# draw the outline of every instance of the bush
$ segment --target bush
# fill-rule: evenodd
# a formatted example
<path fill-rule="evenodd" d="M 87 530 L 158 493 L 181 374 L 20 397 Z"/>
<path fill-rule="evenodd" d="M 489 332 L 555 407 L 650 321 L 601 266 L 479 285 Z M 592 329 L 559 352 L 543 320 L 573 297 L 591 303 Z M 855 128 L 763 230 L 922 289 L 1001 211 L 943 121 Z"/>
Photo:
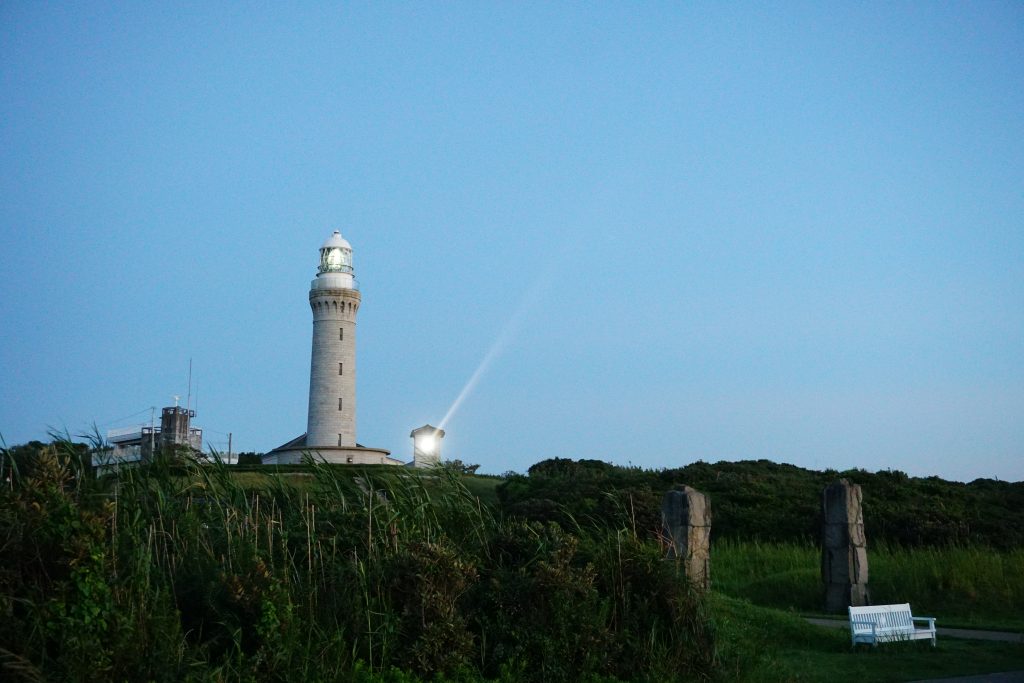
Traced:
<path fill-rule="evenodd" d="M 631 528 L 645 538 L 655 538 L 660 530 L 660 504 L 665 491 L 684 483 L 710 495 L 714 518 L 713 539 L 752 540 L 801 543 L 816 542 L 820 533 L 821 496 L 824 487 L 842 476 L 862 486 L 866 531 L 869 541 L 912 547 L 977 546 L 1005 549 L 1024 548 L 1024 482 L 1012 483 L 982 479 L 966 484 L 945 481 L 936 477 L 914 478 L 897 471 L 868 472 L 861 470 L 819 472 L 763 460 L 709 464 L 700 461 L 680 468 L 652 471 L 620 467 L 592 460 L 549 459 L 530 467 L 528 476 L 512 475 L 496 489 L 504 513 L 531 521 L 554 521 L 565 527 L 596 525 L 606 529 Z"/>
<path fill-rule="evenodd" d="M 239 466 L 247 467 L 252 466 L 262 466 L 262 460 L 263 454 L 254 452 L 242 452 L 238 454 L 235 464 Z"/>
<path fill-rule="evenodd" d="M 557 525 L 498 520 L 461 484 L 461 474 L 441 468 L 426 474 L 400 469 L 306 466 L 298 486 L 269 470 L 256 489 L 237 484 L 253 477 L 220 463 L 160 462 L 96 479 L 84 476 L 69 444 L 54 444 L 19 463 L 5 451 L 0 463 L 12 478 L 0 491 L 0 523 L 5 545 L 0 561 L 0 651 L 4 673 L 62 680 L 412 680 L 433 678 L 567 681 L 617 678 L 671 680 L 709 671 L 713 637 L 700 601 L 659 557 L 658 546 L 638 539 L 631 531 L 568 531 Z M 619 503 L 610 502 L 603 514 L 614 515 Z"/>

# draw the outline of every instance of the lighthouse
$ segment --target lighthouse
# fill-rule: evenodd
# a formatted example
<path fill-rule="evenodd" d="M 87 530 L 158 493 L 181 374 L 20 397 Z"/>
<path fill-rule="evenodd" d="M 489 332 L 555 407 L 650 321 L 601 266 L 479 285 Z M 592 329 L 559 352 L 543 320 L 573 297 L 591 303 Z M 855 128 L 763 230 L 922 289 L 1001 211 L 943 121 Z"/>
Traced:
<path fill-rule="evenodd" d="M 388 450 L 364 447 L 356 442 L 356 319 L 361 303 L 361 295 L 354 275 L 352 247 L 337 229 L 320 246 L 317 272 L 310 285 L 308 298 L 313 320 L 307 424 L 306 433 L 267 453 L 263 458 L 264 464 L 283 464 L 303 462 L 310 459 L 339 464 L 381 464 L 400 465 L 405 463 L 391 457 Z"/>
<path fill-rule="evenodd" d="M 310 284 L 309 301 L 313 317 L 313 326 L 306 445 L 310 447 L 350 447 L 356 445 L 356 319 L 361 299 L 355 280 L 351 246 L 337 230 L 321 245 L 318 272 Z"/>

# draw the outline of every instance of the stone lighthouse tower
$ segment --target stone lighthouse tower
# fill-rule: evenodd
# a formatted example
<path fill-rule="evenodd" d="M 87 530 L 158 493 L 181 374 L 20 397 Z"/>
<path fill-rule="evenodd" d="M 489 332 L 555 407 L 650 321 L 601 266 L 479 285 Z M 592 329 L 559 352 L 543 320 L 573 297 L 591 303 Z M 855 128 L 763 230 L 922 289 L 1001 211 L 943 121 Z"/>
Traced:
<path fill-rule="evenodd" d="M 404 464 L 390 455 L 388 450 L 363 447 L 356 442 L 356 317 L 362 300 L 354 276 L 352 247 L 337 230 L 319 248 L 319 265 L 309 291 L 309 304 L 312 310 L 313 324 L 307 427 L 306 433 L 267 453 L 262 461 L 267 464 L 297 463 L 309 459 L 345 464 Z"/>
<path fill-rule="evenodd" d="M 310 448 L 325 447 L 351 447 L 356 445 L 356 318 L 361 299 L 354 277 L 351 246 L 337 230 L 321 245 L 318 271 L 310 286 L 309 299 L 313 317 L 313 328 L 306 447 Z"/>

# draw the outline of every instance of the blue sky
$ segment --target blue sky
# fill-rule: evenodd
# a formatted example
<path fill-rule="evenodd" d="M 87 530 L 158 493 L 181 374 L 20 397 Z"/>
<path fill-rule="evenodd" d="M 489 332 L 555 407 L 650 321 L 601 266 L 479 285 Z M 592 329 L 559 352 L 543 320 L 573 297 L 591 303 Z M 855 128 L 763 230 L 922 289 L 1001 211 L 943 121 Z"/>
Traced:
<path fill-rule="evenodd" d="M 1024 7 L 1018 3 L 359 3 L 6 3 L 0 5 L 0 283 L 1 433 L 9 445 L 43 437 L 49 427 L 77 432 L 125 426 L 186 394 L 189 358 L 207 442 L 222 449 L 269 451 L 305 429 L 311 326 L 306 294 L 321 242 L 336 228 L 352 243 L 364 301 L 359 314 L 358 441 L 411 458 L 410 429 L 440 422 L 487 355 L 491 360 L 446 424 L 445 453 L 502 473 L 550 457 L 586 457 L 657 468 L 704 460 L 764 458 L 816 468 L 898 469 L 917 475 L 1024 480 Z"/>

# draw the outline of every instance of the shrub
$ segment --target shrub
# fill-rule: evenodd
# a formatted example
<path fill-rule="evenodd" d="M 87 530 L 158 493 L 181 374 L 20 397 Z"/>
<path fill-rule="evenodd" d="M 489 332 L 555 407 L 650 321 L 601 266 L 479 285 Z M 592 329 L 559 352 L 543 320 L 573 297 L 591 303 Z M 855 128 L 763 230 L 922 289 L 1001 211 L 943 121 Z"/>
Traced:
<path fill-rule="evenodd" d="M 630 679 L 672 680 L 708 670 L 711 634 L 699 600 L 660 558 L 658 548 L 628 531 L 608 533 L 593 525 L 570 531 L 558 525 L 497 520 L 461 483 L 461 474 L 440 467 L 426 474 L 399 469 L 309 466 L 292 474 L 251 475 L 219 463 L 161 462 L 94 479 L 83 473 L 74 448 L 60 442 L 18 462 L 4 451 L 0 466 L 12 476 L 0 492 L 0 530 L 5 545 L 0 560 L 0 653 L 4 672 L 61 680 L 413 680 L 425 678 L 529 680 Z M 620 516 L 623 499 L 608 500 L 598 516 Z"/>

